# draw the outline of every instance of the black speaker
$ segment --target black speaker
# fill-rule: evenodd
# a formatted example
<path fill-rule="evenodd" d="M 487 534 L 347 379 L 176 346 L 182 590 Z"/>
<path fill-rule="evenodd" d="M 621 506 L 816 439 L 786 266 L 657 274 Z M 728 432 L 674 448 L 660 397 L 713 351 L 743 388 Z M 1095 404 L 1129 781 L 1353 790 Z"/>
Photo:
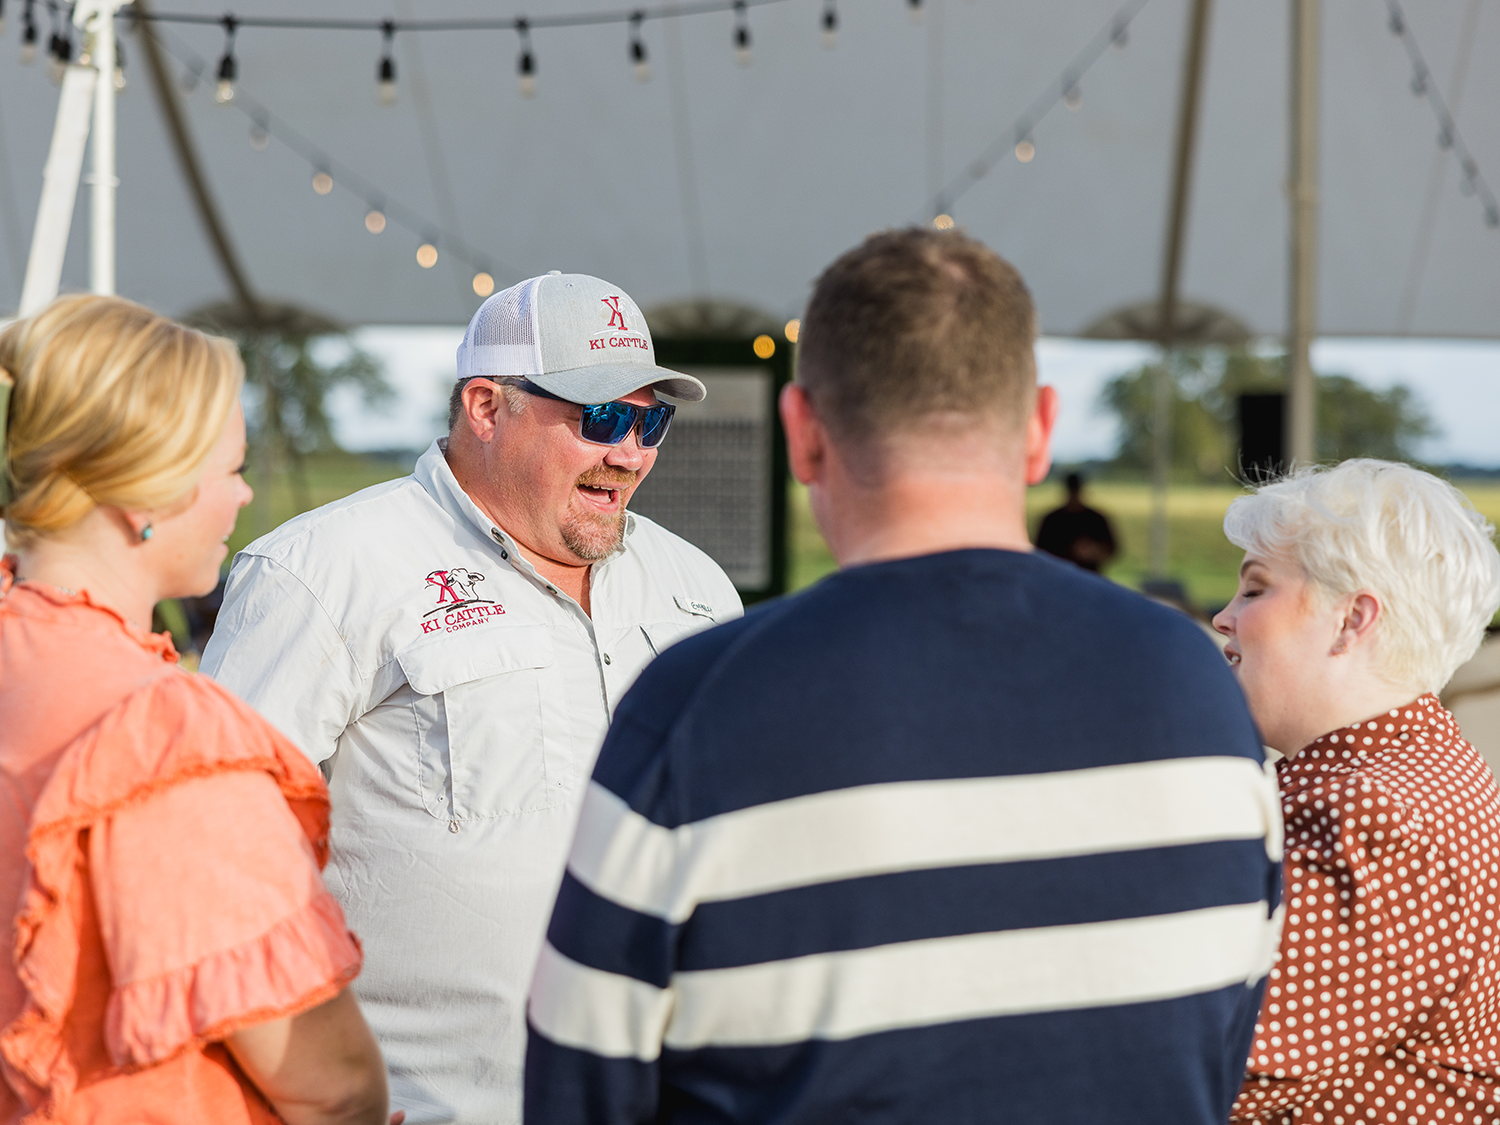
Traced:
<path fill-rule="evenodd" d="M 1284 438 L 1285 395 L 1281 393 L 1242 394 L 1238 398 L 1239 444 L 1239 473 L 1244 480 L 1256 481 L 1277 475 L 1283 470 L 1285 461 Z"/>

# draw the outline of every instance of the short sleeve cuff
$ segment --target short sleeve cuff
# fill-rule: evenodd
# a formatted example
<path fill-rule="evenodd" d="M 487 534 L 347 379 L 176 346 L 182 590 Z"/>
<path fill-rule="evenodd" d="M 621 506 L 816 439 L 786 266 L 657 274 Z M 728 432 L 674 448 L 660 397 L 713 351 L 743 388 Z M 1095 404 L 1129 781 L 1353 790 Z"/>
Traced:
<path fill-rule="evenodd" d="M 222 1039 L 240 1029 L 307 1011 L 338 994 L 361 970 L 362 954 L 357 938 L 347 929 L 341 907 L 324 889 L 303 906 L 257 938 L 214 954 L 191 966 L 128 984 L 112 992 L 106 1013 L 105 1038 L 111 1056 L 118 1065 L 139 1066 L 158 1063 L 187 1048 Z"/>

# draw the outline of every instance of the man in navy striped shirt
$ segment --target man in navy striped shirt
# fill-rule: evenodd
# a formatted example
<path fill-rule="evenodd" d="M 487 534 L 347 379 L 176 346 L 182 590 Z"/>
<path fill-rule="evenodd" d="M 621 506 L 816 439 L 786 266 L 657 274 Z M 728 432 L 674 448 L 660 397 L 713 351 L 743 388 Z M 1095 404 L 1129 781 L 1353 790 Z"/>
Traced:
<path fill-rule="evenodd" d="M 803 319 L 798 378 L 781 400 L 792 463 L 842 571 L 810 590 L 674 646 L 649 667 L 623 701 L 599 758 L 532 989 L 525 1095 L 527 1125 L 778 1122 L 1220 1125 L 1234 1101 L 1279 931 L 1280 803 L 1238 688 L 1213 645 L 1188 618 L 1029 548 L 1024 521 L 1025 486 L 1045 477 L 1056 395 L 1035 385 L 1033 304 L 1018 274 L 990 251 L 960 234 L 913 230 L 875 235 L 824 272 Z"/>

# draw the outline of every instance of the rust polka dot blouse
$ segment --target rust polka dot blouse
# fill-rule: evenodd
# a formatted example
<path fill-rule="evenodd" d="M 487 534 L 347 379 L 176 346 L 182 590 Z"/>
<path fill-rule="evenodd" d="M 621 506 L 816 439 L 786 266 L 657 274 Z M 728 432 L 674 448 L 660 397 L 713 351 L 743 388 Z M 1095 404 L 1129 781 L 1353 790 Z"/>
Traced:
<path fill-rule="evenodd" d="M 1285 925 L 1278 964 L 1270 975 L 1234 1120 L 1342 1124 L 1425 1122 L 1462 1123 L 1500 1121 L 1500 976 L 1497 972 L 1496 910 L 1500 886 L 1500 792 L 1491 771 L 1435 697 L 1427 694 L 1410 705 L 1321 737 L 1294 758 L 1277 764 L 1286 826 Z"/>

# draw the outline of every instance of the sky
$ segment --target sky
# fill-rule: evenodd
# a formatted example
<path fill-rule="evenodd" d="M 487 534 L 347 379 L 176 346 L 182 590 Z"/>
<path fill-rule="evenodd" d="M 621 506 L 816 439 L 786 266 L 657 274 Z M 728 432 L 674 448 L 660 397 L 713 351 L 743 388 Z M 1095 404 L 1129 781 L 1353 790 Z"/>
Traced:
<path fill-rule="evenodd" d="M 1403 382 L 1417 393 L 1437 423 L 1439 433 L 1419 450 L 1426 461 L 1500 468 L 1500 343 L 1432 340 L 1324 339 L 1315 344 L 1312 361 L 1320 373 L 1350 375 L 1378 390 Z M 366 409 L 355 394 L 337 394 L 331 403 L 336 435 L 344 446 L 353 450 L 422 449 L 440 432 L 453 377 L 455 352 L 464 330 L 458 327 L 367 327 L 354 334 L 358 344 L 383 362 L 398 399 L 379 412 Z M 1041 380 L 1058 388 L 1063 407 L 1054 439 L 1054 456 L 1060 463 L 1110 458 L 1116 437 L 1112 417 L 1096 408 L 1099 391 L 1108 379 L 1149 359 L 1155 350 L 1146 344 L 1042 338 L 1037 348 Z"/>

